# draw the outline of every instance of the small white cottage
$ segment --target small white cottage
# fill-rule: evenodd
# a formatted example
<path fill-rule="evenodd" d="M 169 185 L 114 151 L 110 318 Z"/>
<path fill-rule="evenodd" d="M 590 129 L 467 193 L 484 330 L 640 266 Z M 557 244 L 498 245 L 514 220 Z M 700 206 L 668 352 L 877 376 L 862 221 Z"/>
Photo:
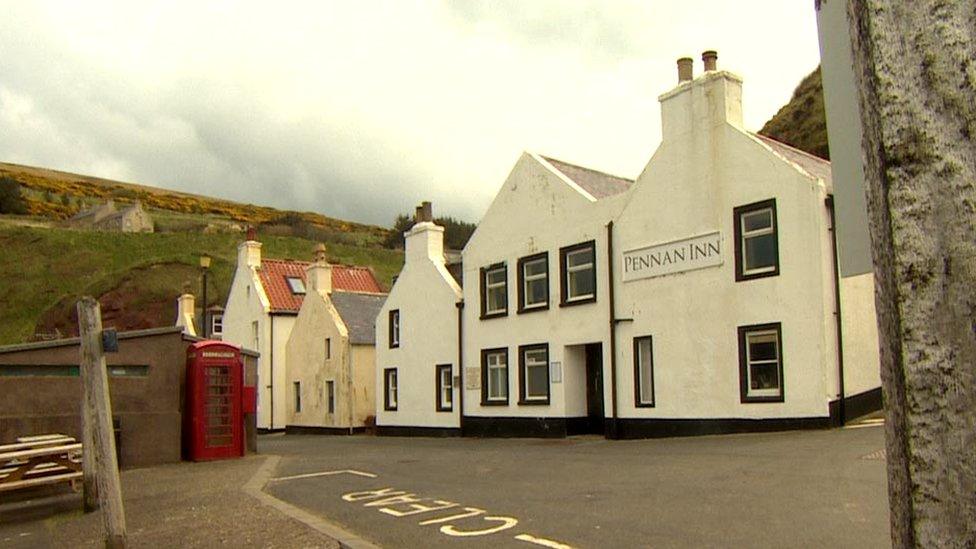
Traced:
<path fill-rule="evenodd" d="M 286 347 L 307 290 L 306 272 L 310 263 L 303 261 L 261 258 L 262 245 L 250 230 L 247 240 L 239 245 L 237 265 L 222 318 L 222 340 L 260 352 L 258 364 L 258 428 L 266 431 L 283 430 L 289 422 L 288 402 L 289 380 L 286 370 Z M 383 291 L 371 270 L 365 267 L 333 265 L 331 269 L 333 290 L 379 294 Z"/>
<path fill-rule="evenodd" d="M 418 210 L 414 225 L 404 234 L 405 263 L 377 317 L 375 328 L 377 374 L 376 379 L 376 423 L 378 435 L 419 434 L 435 436 L 459 434 L 460 405 L 456 401 L 455 379 L 458 375 L 457 330 L 461 288 L 446 267 L 443 243 L 444 228 L 434 224 L 430 202 L 425 202 Z"/>
<path fill-rule="evenodd" d="M 286 376 L 289 387 L 286 431 L 293 432 L 351 433 L 362 430 L 373 422 L 375 414 L 374 380 L 376 369 L 375 354 L 374 321 L 386 298 L 386 294 L 344 291 L 332 288 L 334 266 L 327 263 L 325 246 L 320 244 L 315 250 L 315 260 L 306 270 L 307 290 L 286 346 Z"/>

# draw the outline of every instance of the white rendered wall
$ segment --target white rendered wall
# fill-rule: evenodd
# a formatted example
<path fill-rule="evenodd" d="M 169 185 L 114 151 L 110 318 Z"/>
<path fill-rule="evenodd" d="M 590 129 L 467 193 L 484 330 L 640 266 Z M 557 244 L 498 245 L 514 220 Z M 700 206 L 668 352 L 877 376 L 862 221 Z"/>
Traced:
<path fill-rule="evenodd" d="M 740 129 L 742 111 L 727 104 L 740 94 L 734 76 L 716 72 L 662 96 L 664 117 L 668 122 L 662 144 L 636 182 L 627 205 L 615 224 L 617 316 L 634 320 L 618 324 L 617 367 L 620 416 L 635 418 L 760 418 L 827 417 L 830 394 L 836 394 L 836 341 L 833 327 L 832 272 L 824 183 L 793 167 Z M 740 403 L 738 326 L 782 322 L 784 403 Z M 780 275 L 735 282 L 733 208 L 773 198 L 776 202 Z M 622 283 L 620 252 L 717 231 L 721 232 L 722 265 Z M 635 407 L 632 337 L 653 336 L 655 408 Z"/>
<path fill-rule="evenodd" d="M 454 393 L 453 411 L 436 411 L 436 365 L 451 363 L 454 375 L 458 374 L 457 317 L 456 303 L 460 300 L 461 290 L 443 265 L 443 229 L 430 223 L 420 223 L 407 233 L 405 263 L 376 319 L 375 377 L 374 381 L 376 420 L 378 426 L 397 426 L 458 428 L 458 389 Z M 396 368 L 398 377 L 398 410 L 384 411 L 384 373 L 385 368 Z M 390 310 L 400 310 L 400 346 L 391 349 L 389 345 L 388 322 Z"/>
<path fill-rule="evenodd" d="M 874 277 L 873 272 L 841 279 L 841 292 L 843 320 L 845 392 L 848 397 L 881 387 L 878 329 L 876 319 Z"/>
<path fill-rule="evenodd" d="M 465 415 L 481 417 L 582 417 L 586 415 L 585 368 L 583 361 L 566 360 L 567 346 L 603 343 L 605 410 L 610 413 L 609 354 L 609 327 L 606 224 L 622 203 L 623 195 L 596 201 L 569 182 L 538 156 L 526 153 L 518 161 L 464 250 L 464 317 Z M 560 308 L 559 249 L 591 240 L 595 241 L 597 301 L 591 303 Z M 519 405 L 518 350 L 519 345 L 549 343 L 549 362 L 561 362 L 563 382 L 550 383 L 550 405 Z M 549 253 L 549 310 L 517 314 L 517 259 L 544 251 Z M 508 406 L 482 406 L 480 384 L 481 350 L 505 346 L 508 350 Z M 480 268 L 504 261 L 508 268 L 508 316 L 480 319 Z"/>
<path fill-rule="evenodd" d="M 347 428 L 351 425 L 349 366 L 352 360 L 346 327 L 329 299 L 311 290 L 305 297 L 286 346 L 287 424 L 297 426 Z M 330 414 L 328 410 L 327 381 L 334 381 L 335 399 L 335 412 Z M 301 398 L 301 412 L 295 410 L 294 382 L 300 382 Z M 326 359 L 325 338 L 331 339 L 331 357 Z"/>

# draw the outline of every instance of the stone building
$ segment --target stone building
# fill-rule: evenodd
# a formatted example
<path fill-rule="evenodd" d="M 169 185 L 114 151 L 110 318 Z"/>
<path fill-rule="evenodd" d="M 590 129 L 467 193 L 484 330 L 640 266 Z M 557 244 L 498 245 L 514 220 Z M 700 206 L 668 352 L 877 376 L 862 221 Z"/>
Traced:
<path fill-rule="evenodd" d="M 65 226 L 72 228 L 122 232 L 154 232 L 154 225 L 151 217 L 143 208 L 141 201 L 136 201 L 132 204 L 121 209 L 117 208 L 113 200 L 109 200 L 104 204 L 98 205 L 80 212 L 65 222 Z"/>

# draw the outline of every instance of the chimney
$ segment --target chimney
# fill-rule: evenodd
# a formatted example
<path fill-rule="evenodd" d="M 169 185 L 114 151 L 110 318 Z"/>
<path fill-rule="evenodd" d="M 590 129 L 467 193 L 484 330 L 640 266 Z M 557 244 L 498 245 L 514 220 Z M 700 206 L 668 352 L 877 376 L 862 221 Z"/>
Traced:
<path fill-rule="evenodd" d="M 260 267 L 261 263 L 261 243 L 256 240 L 256 236 L 253 227 L 249 227 L 247 231 L 247 236 L 245 241 L 238 245 L 238 267 L 245 266 L 256 269 Z"/>
<path fill-rule="evenodd" d="M 678 78 L 679 84 L 685 82 L 691 81 L 693 78 L 693 60 L 689 57 L 682 57 L 677 60 L 678 74 Z"/>
<path fill-rule="evenodd" d="M 432 261 L 436 263 L 444 264 L 443 240 L 444 228 L 433 223 L 432 208 L 431 202 L 425 200 L 417 209 L 417 221 L 412 228 L 405 233 L 405 262 L 424 261 Z"/>
<path fill-rule="evenodd" d="M 306 280 L 312 291 L 328 294 L 332 293 L 332 266 L 328 263 L 327 256 L 327 250 L 324 244 L 320 243 L 314 247 L 314 262 L 307 268 L 306 275 Z"/>
<path fill-rule="evenodd" d="M 177 313 L 176 326 L 180 326 L 184 328 L 184 333 L 195 337 L 197 334 L 194 324 L 195 314 L 195 298 L 193 294 L 185 293 L 178 297 L 177 302 Z"/>
<path fill-rule="evenodd" d="M 705 135 L 726 124 L 743 130 L 742 101 L 742 81 L 740 77 L 727 71 L 717 70 L 717 53 L 713 50 L 706 50 L 702 55 L 706 71 L 695 79 L 691 72 L 692 59 L 688 58 L 679 59 L 679 85 L 658 97 L 661 104 L 662 138 L 664 142 L 689 134 Z"/>
<path fill-rule="evenodd" d="M 712 50 L 707 50 L 702 53 L 702 60 L 704 64 L 704 69 L 706 72 L 713 71 L 717 71 L 717 59 L 718 55 L 716 51 Z"/>

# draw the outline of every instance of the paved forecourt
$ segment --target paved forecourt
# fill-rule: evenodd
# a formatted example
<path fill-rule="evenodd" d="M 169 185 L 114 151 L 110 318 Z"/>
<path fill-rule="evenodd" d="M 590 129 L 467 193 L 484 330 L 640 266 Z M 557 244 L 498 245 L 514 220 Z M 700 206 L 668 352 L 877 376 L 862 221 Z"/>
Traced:
<path fill-rule="evenodd" d="M 283 455 L 265 490 L 270 495 L 326 519 L 371 542 L 388 547 L 603 547 L 798 546 L 888 547 L 888 518 L 882 428 L 876 423 L 852 429 L 612 442 L 592 436 L 557 440 L 522 439 L 452 439 L 320 436 L 263 436 L 259 451 Z"/>

